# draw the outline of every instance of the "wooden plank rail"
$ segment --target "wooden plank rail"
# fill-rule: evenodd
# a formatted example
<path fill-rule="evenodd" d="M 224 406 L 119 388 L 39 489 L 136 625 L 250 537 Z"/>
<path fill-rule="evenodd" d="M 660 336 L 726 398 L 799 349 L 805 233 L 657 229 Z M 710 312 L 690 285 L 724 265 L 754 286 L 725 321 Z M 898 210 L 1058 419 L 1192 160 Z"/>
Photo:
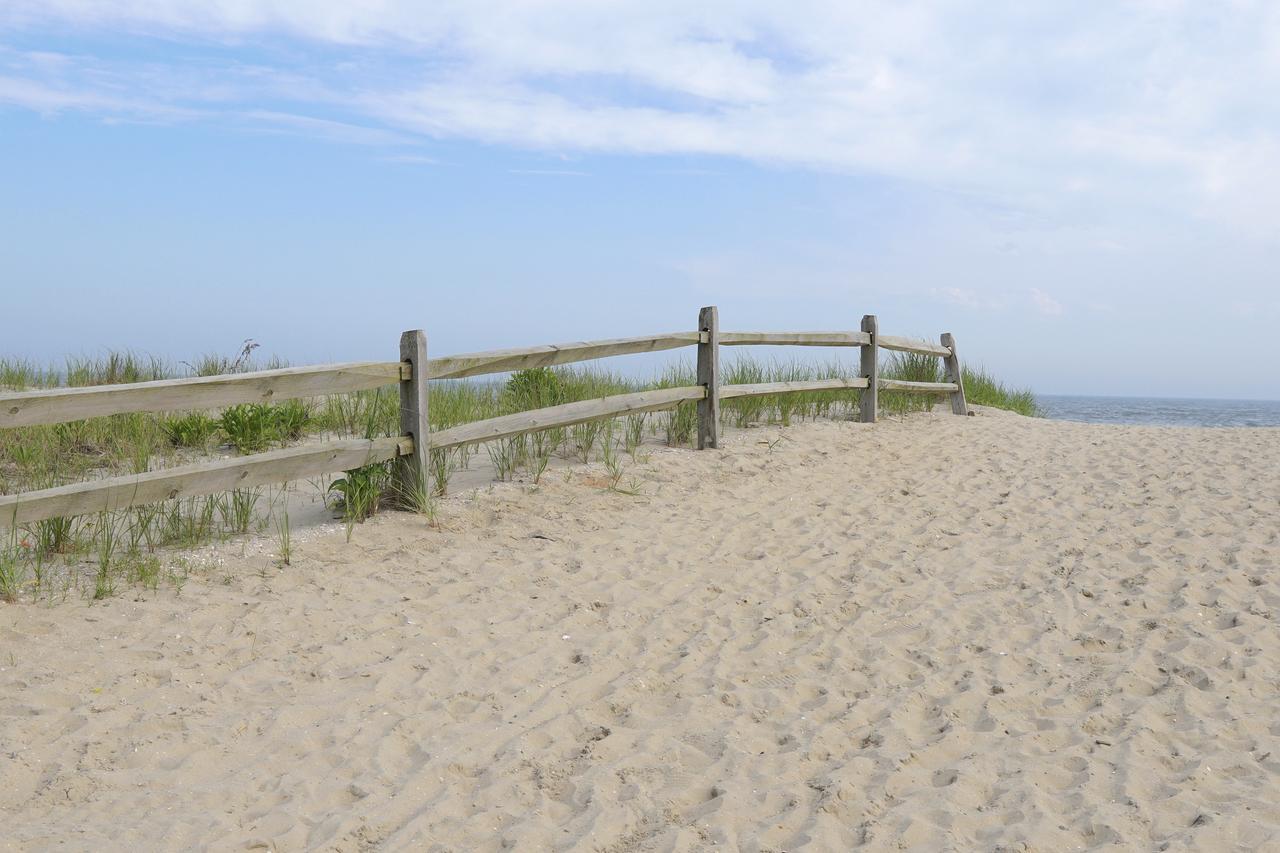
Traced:
<path fill-rule="evenodd" d="M 428 363 L 428 379 L 462 378 L 479 375 L 508 372 L 534 367 L 545 367 L 626 354 L 661 351 L 698 344 L 702 340 L 699 332 L 691 331 L 639 337 L 579 342 L 464 354 L 430 359 Z"/>
<path fill-rule="evenodd" d="M 261 403 L 370 389 L 402 381 L 401 362 L 361 362 L 355 363 L 276 369 L 247 373 L 121 384 L 0 393 L 0 429 L 59 423 L 123 413 L 217 408 L 242 403 Z"/>
<path fill-rule="evenodd" d="M 721 400 L 739 397 L 819 391 L 829 391 L 868 388 L 869 382 L 865 377 L 847 378 L 837 378 L 814 380 L 728 385 L 720 386 Z"/>
<path fill-rule="evenodd" d="M 924 382 L 879 378 L 878 383 L 880 389 L 909 392 L 932 393 L 950 393 L 959 391 L 959 386 L 952 382 Z"/>
<path fill-rule="evenodd" d="M 836 347 L 847 347 L 864 346 L 871 342 L 870 336 L 863 332 L 784 332 L 778 333 L 756 332 L 721 332 L 718 339 L 722 346 L 757 345 L 782 345 Z"/>
<path fill-rule="evenodd" d="M 0 528 L 56 517 L 91 514 L 171 499 L 220 492 L 329 474 L 413 453 L 413 441 L 405 436 L 375 439 L 350 439 L 310 444 L 248 456 L 183 466 L 136 475 L 116 477 L 0 497 Z"/>
<path fill-rule="evenodd" d="M 951 355 L 951 350 L 946 347 L 921 340 L 898 336 L 878 335 L 878 347 L 885 349 L 942 357 L 947 357 Z"/>
<path fill-rule="evenodd" d="M 628 414 L 670 408 L 686 400 L 700 400 L 707 394 L 704 386 L 684 386 L 617 395 L 571 403 L 464 424 L 433 433 L 429 445 L 434 449 L 500 439 L 526 432 L 566 426 Z"/>

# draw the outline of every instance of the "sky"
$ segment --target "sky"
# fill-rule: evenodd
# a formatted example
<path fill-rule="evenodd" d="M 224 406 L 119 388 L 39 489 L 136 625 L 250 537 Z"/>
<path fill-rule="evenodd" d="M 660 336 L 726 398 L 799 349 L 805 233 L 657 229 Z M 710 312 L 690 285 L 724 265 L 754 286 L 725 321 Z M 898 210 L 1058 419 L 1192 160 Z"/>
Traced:
<path fill-rule="evenodd" d="M 3 0 L 0 24 L 0 355 L 46 362 L 123 347 L 179 360 L 210 352 L 234 353 L 246 337 L 293 363 L 396 358 L 401 330 L 425 328 L 434 354 L 693 329 L 700 306 L 717 304 L 723 330 L 851 330 L 873 312 L 885 333 L 934 338 L 952 331 L 962 358 L 1037 392 L 1280 399 L 1280 83 L 1280 3 L 1214 0 L 1119 2 L 702 2 L 563 0 L 443 2 L 308 0 Z M 784 358 L 825 353 L 785 349 L 766 354 Z"/>

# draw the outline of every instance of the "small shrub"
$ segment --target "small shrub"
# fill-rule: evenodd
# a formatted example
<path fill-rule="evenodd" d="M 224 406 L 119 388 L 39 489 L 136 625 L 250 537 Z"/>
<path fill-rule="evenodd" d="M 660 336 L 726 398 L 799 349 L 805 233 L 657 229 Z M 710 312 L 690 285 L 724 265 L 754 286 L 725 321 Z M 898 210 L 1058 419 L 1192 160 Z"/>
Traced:
<path fill-rule="evenodd" d="M 175 447 L 202 449 L 207 448 L 211 440 L 218 430 L 220 422 L 202 412 L 194 412 L 189 414 L 168 416 L 161 421 L 161 428 L 169 441 Z"/>
<path fill-rule="evenodd" d="M 17 547 L 2 547 L 0 551 L 0 599 L 10 603 L 16 601 L 26 580 L 26 568 Z"/>
<path fill-rule="evenodd" d="M 248 454 L 260 452 L 273 442 L 277 433 L 275 417 L 272 406 L 265 404 L 242 404 L 230 407 L 223 412 L 220 421 L 221 428 L 232 445 L 242 454 Z"/>
<path fill-rule="evenodd" d="M 337 493 L 333 508 L 342 510 L 347 523 L 349 540 L 353 524 L 363 522 L 377 511 L 383 496 L 387 492 L 390 482 L 390 469 L 388 463 L 376 463 L 346 471 L 343 476 L 333 481 L 329 488 L 329 493 Z"/>
<path fill-rule="evenodd" d="M 538 367 L 519 371 L 509 378 L 504 388 L 502 402 L 506 410 L 513 412 L 530 410 L 549 407 L 565 402 L 565 388 L 561 378 L 552 368 Z"/>
<path fill-rule="evenodd" d="M 295 441 L 302 437 L 311 420 L 311 407 L 301 400 L 290 400 L 275 407 L 272 414 L 275 431 L 275 438 L 280 441 Z"/>

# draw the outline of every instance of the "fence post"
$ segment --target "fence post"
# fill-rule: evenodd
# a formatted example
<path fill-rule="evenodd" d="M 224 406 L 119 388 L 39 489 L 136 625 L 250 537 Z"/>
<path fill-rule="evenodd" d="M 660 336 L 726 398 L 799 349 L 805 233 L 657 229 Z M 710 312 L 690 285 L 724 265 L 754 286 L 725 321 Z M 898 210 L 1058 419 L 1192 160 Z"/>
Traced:
<path fill-rule="evenodd" d="M 429 472 L 428 367 L 426 334 L 422 330 L 404 331 L 400 341 L 401 362 L 408 365 L 408 379 L 403 374 L 399 384 L 400 398 L 400 430 L 402 435 L 410 435 L 413 439 L 413 454 L 399 458 L 397 472 L 403 501 L 408 502 L 419 500 L 429 492 Z"/>
<path fill-rule="evenodd" d="M 953 335 L 949 333 L 943 333 L 940 338 L 941 345 L 949 349 L 951 354 L 944 357 L 944 364 L 946 381 L 954 383 L 958 386 L 957 391 L 951 393 L 950 398 L 953 414 L 965 416 L 968 412 L 961 367 L 956 349 Z"/>
<path fill-rule="evenodd" d="M 706 335 L 706 340 L 699 342 L 697 352 L 697 383 L 706 389 L 706 396 L 697 402 L 697 449 L 719 448 L 720 401 L 719 336 L 717 307 L 709 306 L 700 309 L 698 330 Z"/>
<path fill-rule="evenodd" d="M 876 315 L 865 315 L 862 320 L 861 330 L 870 335 L 870 343 L 861 346 L 861 373 L 868 381 L 868 387 L 860 393 L 860 421 L 866 423 L 876 423 L 878 400 L 878 324 Z"/>

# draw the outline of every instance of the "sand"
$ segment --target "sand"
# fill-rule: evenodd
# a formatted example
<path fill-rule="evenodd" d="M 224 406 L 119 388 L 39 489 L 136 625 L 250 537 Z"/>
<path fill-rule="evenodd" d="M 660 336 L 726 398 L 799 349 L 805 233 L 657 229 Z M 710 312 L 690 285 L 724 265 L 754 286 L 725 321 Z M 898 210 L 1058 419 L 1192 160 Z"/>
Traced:
<path fill-rule="evenodd" d="M 1280 431 L 1081 426 L 986 412 L 969 419 L 934 413 L 870 425 L 834 421 L 734 433 L 721 452 L 657 450 L 632 472 L 644 485 L 639 498 L 602 491 L 597 468 L 554 473 L 537 488 L 509 483 L 445 505 L 439 530 L 414 515 L 387 514 L 357 528 L 351 544 L 335 529 L 301 542 L 293 566 L 278 570 L 263 553 L 229 547 L 224 569 L 181 590 L 121 596 L 101 604 L 0 605 L 0 849 L 649 850 L 869 850 L 1280 849 Z"/>

